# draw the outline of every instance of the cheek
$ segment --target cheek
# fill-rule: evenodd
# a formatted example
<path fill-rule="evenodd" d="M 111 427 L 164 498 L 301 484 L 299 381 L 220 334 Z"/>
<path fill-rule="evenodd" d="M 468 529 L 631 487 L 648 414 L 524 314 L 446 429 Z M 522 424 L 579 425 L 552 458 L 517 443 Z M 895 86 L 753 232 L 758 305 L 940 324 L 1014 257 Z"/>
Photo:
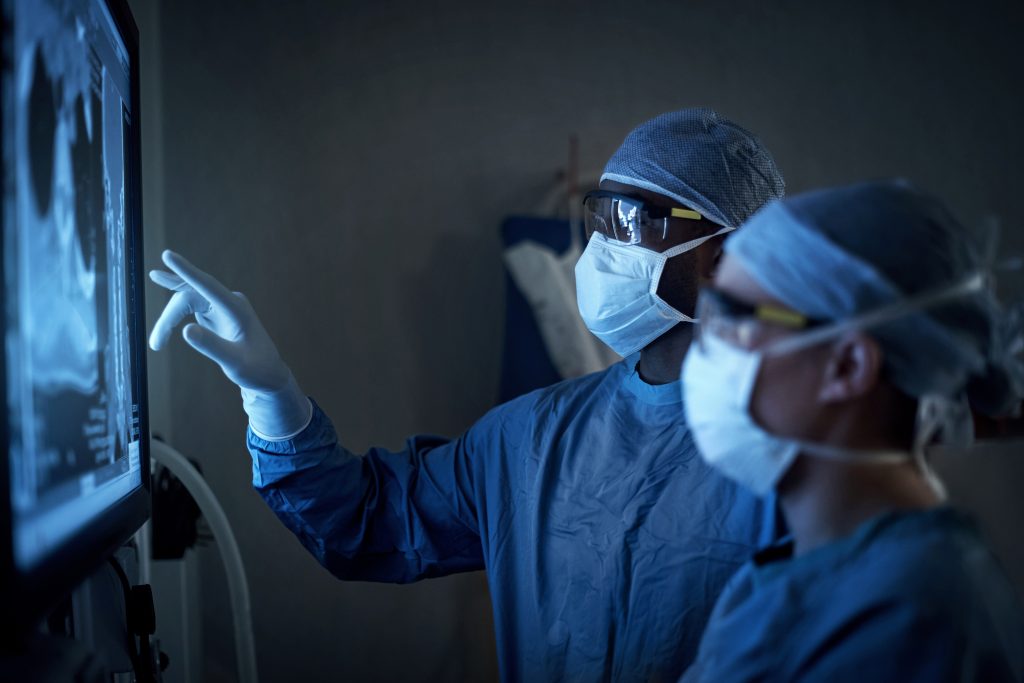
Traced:
<path fill-rule="evenodd" d="M 695 252 L 688 252 L 668 260 L 658 284 L 657 295 L 670 305 L 686 315 L 693 316 L 695 312 L 697 294 L 699 287 L 699 281 L 697 275 L 698 260 Z"/>
<path fill-rule="evenodd" d="M 724 238 L 717 238 L 704 245 L 698 251 L 698 262 L 697 267 L 702 281 L 709 282 L 713 279 L 719 263 L 722 257 L 723 251 Z"/>
<path fill-rule="evenodd" d="M 751 416 L 757 424 L 770 433 L 779 436 L 806 439 L 811 437 L 818 418 L 817 409 L 818 375 L 815 364 L 797 355 L 763 359 L 749 408 Z"/>

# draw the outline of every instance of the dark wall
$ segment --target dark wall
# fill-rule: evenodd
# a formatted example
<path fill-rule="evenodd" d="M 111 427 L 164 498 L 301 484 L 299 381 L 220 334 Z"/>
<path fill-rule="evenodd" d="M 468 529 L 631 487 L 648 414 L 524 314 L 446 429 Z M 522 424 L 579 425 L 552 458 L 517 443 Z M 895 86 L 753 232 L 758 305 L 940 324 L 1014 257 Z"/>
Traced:
<path fill-rule="evenodd" d="M 533 209 L 564 162 L 567 136 L 579 134 L 584 168 L 599 168 L 632 126 L 664 110 L 710 104 L 759 134 L 775 154 L 792 191 L 869 177 L 905 175 L 946 198 L 965 221 L 998 216 L 1006 229 L 1005 245 L 1021 249 L 1023 159 L 1020 37 L 1024 23 L 1010 3 L 918 2 L 549 2 L 483 3 L 176 0 L 160 5 L 163 212 L 167 243 L 249 297 L 305 390 L 321 403 L 348 447 L 397 446 L 413 431 L 457 434 L 492 405 L 496 394 L 503 324 L 499 221 L 508 213 Z M 198 460 L 238 529 L 252 591 L 263 680 L 479 681 L 495 674 L 483 575 L 470 575 L 403 587 L 336 582 L 309 557 L 252 492 L 238 392 L 214 366 L 178 342 L 170 349 L 170 405 L 164 426 L 178 449 Z M 211 554 L 204 588 L 207 671 L 212 681 L 233 676 L 229 619 L 219 566 Z"/>

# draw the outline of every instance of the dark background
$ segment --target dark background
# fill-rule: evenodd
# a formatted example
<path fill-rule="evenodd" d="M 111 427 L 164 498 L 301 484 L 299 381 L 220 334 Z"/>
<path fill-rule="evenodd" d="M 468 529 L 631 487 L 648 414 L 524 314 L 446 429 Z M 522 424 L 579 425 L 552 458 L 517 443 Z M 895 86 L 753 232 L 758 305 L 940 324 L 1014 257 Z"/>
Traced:
<path fill-rule="evenodd" d="M 668 109 L 709 105 L 757 133 L 774 154 L 791 192 L 873 177 L 903 175 L 943 197 L 972 227 L 999 220 L 1005 251 L 1024 252 L 1020 123 L 1023 118 L 1020 2 L 766 2 L 392 2 L 136 0 L 132 3 L 142 29 L 146 232 L 151 268 L 161 248 L 172 247 L 249 297 L 304 389 L 323 405 L 348 447 L 397 446 L 409 432 L 460 433 L 495 402 L 502 350 L 504 285 L 499 226 L 504 215 L 533 210 L 565 166 L 568 135 L 579 135 L 583 172 L 597 172 L 631 127 Z M 496 669 L 485 577 L 479 573 L 402 587 L 334 581 L 299 545 L 252 492 L 239 393 L 213 365 L 178 342 L 151 358 L 152 428 L 201 465 L 236 528 L 249 572 L 262 680 L 449 681 L 494 679 Z M 945 467 L 954 496 L 978 510 L 1020 586 L 1024 584 L 1024 556 L 1016 544 L 1023 470 L 1012 446 L 952 459 Z M 223 573 L 214 549 L 201 554 L 204 664 L 207 680 L 232 680 L 235 668 Z M 148 316 L 153 322 L 166 297 L 151 290 Z"/>

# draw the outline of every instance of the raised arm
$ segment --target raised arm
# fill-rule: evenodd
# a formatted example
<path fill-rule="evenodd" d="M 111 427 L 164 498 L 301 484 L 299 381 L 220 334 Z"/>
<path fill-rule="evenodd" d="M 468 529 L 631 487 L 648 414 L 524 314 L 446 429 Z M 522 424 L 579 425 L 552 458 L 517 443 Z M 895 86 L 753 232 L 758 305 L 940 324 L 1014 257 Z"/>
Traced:
<path fill-rule="evenodd" d="M 150 345 L 155 351 L 165 346 L 176 326 L 194 316 L 182 331 L 187 343 L 217 363 L 230 380 L 240 387 L 245 411 L 249 416 L 248 445 L 254 461 L 254 486 L 283 522 L 327 568 L 340 578 L 399 582 L 484 567 L 477 502 L 485 485 L 483 460 L 502 450 L 488 435 L 501 435 L 501 429 L 492 429 L 499 418 L 488 417 L 456 441 L 423 435 L 408 439 L 405 450 L 394 452 L 376 448 L 359 457 L 340 445 L 330 420 L 303 394 L 247 299 L 240 293 L 232 291 L 176 253 L 166 251 L 162 258 L 170 271 L 151 271 L 150 279 L 174 293 L 151 332 Z"/>
<path fill-rule="evenodd" d="M 256 489 L 282 521 L 326 568 L 341 579 L 402 582 L 484 568 L 478 498 L 484 487 L 481 473 L 488 450 L 479 438 L 494 418 L 490 416 L 455 441 L 426 435 L 409 438 L 403 450 L 393 452 L 375 448 L 360 457 L 339 444 L 332 424 L 316 405 L 310 426 L 293 440 L 272 442 L 261 439 L 250 430 L 248 444 L 254 461 L 253 482 Z"/>

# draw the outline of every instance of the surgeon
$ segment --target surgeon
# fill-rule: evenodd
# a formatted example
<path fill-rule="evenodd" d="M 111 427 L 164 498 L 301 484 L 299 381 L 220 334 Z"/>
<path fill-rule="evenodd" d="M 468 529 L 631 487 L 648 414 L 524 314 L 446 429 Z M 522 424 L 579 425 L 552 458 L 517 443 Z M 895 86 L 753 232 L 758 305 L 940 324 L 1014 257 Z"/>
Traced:
<path fill-rule="evenodd" d="M 723 236 L 783 192 L 783 180 L 770 154 L 752 134 L 708 109 L 690 109 L 661 115 L 633 130 L 607 164 L 599 189 L 586 197 L 584 209 L 590 239 L 576 269 L 580 312 L 591 331 L 626 359 L 607 370 L 542 389 L 495 408 L 456 439 L 414 435 L 396 452 L 375 448 L 360 456 L 343 448 L 328 417 L 300 389 L 248 302 L 174 253 L 163 254 L 168 271 L 153 271 L 152 280 L 175 292 L 151 334 L 152 349 L 163 348 L 178 323 L 195 316 L 182 330 L 186 342 L 215 361 L 238 386 L 250 420 L 248 434 L 255 488 L 284 523 L 330 572 L 342 579 L 403 582 L 486 568 L 493 602 L 500 669 L 504 681 L 674 681 L 693 658 L 704 624 L 725 581 L 755 549 L 778 535 L 775 502 L 758 498 L 702 462 L 683 420 L 678 370 L 691 339 L 698 286 L 713 273 Z"/>
<path fill-rule="evenodd" d="M 939 440 L 964 446 L 971 440 L 971 410 L 990 415 L 1007 414 L 1020 404 L 1024 375 L 1013 345 L 1020 338 L 991 292 L 992 264 L 940 203 L 905 183 L 892 180 L 819 191 L 768 204 L 729 240 L 713 285 L 700 293 L 700 333 L 685 359 L 683 379 L 687 416 L 703 458 L 713 468 L 757 495 L 777 494 L 793 536 L 760 552 L 740 570 L 718 602 L 686 682 L 801 681 L 1024 681 L 1024 618 L 1018 598 L 969 517 L 946 504 L 941 483 L 929 467 L 924 449 Z"/>

